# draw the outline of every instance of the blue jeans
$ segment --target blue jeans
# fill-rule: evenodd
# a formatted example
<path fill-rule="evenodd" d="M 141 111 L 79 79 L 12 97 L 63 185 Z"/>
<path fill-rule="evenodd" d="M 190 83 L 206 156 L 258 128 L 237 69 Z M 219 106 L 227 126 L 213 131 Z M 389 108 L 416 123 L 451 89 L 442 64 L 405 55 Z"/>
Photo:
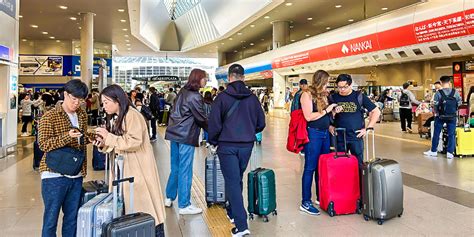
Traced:
<path fill-rule="evenodd" d="M 309 143 L 305 144 L 304 150 L 305 156 L 305 160 L 304 169 L 302 177 L 302 202 L 311 201 L 311 194 L 313 175 L 315 182 L 316 186 L 316 190 L 317 200 L 319 200 L 319 181 L 318 168 L 319 158 L 321 154 L 328 154 L 330 151 L 330 135 L 328 130 L 317 130 L 313 128 L 308 128 L 307 131 L 308 131 Z"/>
<path fill-rule="evenodd" d="M 61 177 L 59 178 L 55 178 L 43 179 L 41 188 L 43 201 L 45 210 L 43 218 L 42 237 L 56 237 L 57 224 L 61 208 L 64 215 L 63 217 L 62 230 L 62 236 L 69 236 L 74 237 L 76 236 L 77 222 L 77 216 L 80 204 L 82 185 L 83 177 L 73 179 L 65 177 Z"/>
<path fill-rule="evenodd" d="M 455 149 L 455 138 L 456 120 L 443 120 L 438 117 L 435 117 L 434 126 L 434 130 L 432 142 L 431 151 L 436 152 L 437 152 L 437 148 L 439 144 L 439 139 L 438 139 L 443 128 L 443 125 L 446 124 L 447 126 L 448 135 L 447 152 L 453 154 Z"/>
<path fill-rule="evenodd" d="M 171 151 L 171 170 L 167 184 L 166 191 L 166 197 L 172 200 L 175 200 L 178 194 L 178 208 L 185 208 L 191 205 L 190 198 L 191 189 L 193 173 L 193 164 L 195 147 L 191 145 L 184 144 L 172 141 L 170 141 Z"/>
<path fill-rule="evenodd" d="M 208 141 L 208 134 L 204 129 L 203 132 L 203 141 L 204 139 L 207 143 Z"/>
<path fill-rule="evenodd" d="M 224 178 L 225 184 L 226 198 L 229 202 L 229 206 L 227 209 L 227 213 L 229 217 L 234 219 L 234 223 L 238 230 L 244 230 L 248 229 L 247 216 L 246 210 L 244 206 L 242 193 L 243 189 L 243 184 L 242 179 L 252 153 L 252 147 L 244 148 L 231 147 L 223 146 L 219 146 L 217 152 L 220 162 L 221 168 Z"/>

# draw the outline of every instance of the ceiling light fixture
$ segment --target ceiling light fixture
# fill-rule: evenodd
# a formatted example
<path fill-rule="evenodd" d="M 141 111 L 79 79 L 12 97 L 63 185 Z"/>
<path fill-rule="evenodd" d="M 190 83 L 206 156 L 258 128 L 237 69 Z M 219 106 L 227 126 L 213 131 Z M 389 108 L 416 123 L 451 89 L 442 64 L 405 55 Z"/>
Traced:
<path fill-rule="evenodd" d="M 75 21 L 78 19 L 75 17 L 71 17 L 68 19 Z"/>
<path fill-rule="evenodd" d="M 250 46 L 254 46 L 254 43 L 250 43 Z"/>
<path fill-rule="evenodd" d="M 125 10 L 123 9 L 118 9 L 118 12 L 125 12 Z"/>
<path fill-rule="evenodd" d="M 264 17 L 265 19 L 269 19 L 271 17 L 267 15 L 267 16 Z"/>
<path fill-rule="evenodd" d="M 79 27 L 77 28 L 81 30 L 82 28 L 83 27 Z"/>
<path fill-rule="evenodd" d="M 242 32 L 238 32 L 237 35 L 242 35 Z"/>
<path fill-rule="evenodd" d="M 261 41 L 264 41 L 266 39 L 262 38 Z"/>
<path fill-rule="evenodd" d="M 310 17 L 306 19 L 308 20 L 309 21 L 313 20 L 314 19 Z"/>
<path fill-rule="evenodd" d="M 234 38 L 229 38 L 230 41 L 234 40 L 232 39 Z"/>
<path fill-rule="evenodd" d="M 252 25 L 249 26 L 252 28 L 254 28 L 256 26 L 252 24 Z"/>
<path fill-rule="evenodd" d="M 124 35 L 124 37 L 129 37 L 129 35 Z"/>
<path fill-rule="evenodd" d="M 234 53 L 237 53 L 239 51 L 235 50 L 234 49 Z"/>
<path fill-rule="evenodd" d="M 60 40 L 56 40 L 57 44 L 58 43 L 62 42 Z"/>
<path fill-rule="evenodd" d="M 308 37 L 311 35 L 307 34 L 304 36 Z"/>
<path fill-rule="evenodd" d="M 26 39 L 22 39 L 23 42 L 26 42 L 28 40 Z"/>
<path fill-rule="evenodd" d="M 29 25 L 33 28 L 38 28 L 38 25 Z"/>
<path fill-rule="evenodd" d="M 23 18 L 23 16 L 21 15 L 19 15 L 19 18 Z"/>
<path fill-rule="evenodd" d="M 341 8 L 343 6 L 341 5 L 335 5 L 335 8 Z"/>
<path fill-rule="evenodd" d="M 131 41 L 127 39 L 127 40 L 124 41 L 127 42 L 127 43 Z"/>
<path fill-rule="evenodd" d="M 222 42 L 221 45 L 224 45 L 226 43 Z"/>
<path fill-rule="evenodd" d="M 59 8 L 65 10 L 69 8 L 66 6 L 59 6 Z"/>
<path fill-rule="evenodd" d="M 121 30 L 125 31 L 129 31 L 128 30 L 127 28 L 125 28 Z"/>
<path fill-rule="evenodd" d="M 123 23 L 125 23 L 127 21 L 124 19 L 119 20 Z"/>
<path fill-rule="evenodd" d="M 126 49 L 130 51 L 131 49 L 132 48 L 128 48 Z"/>
<path fill-rule="evenodd" d="M 42 32 L 43 35 L 47 35 L 48 33 L 49 32 L 44 32 L 46 31 Z"/>
<path fill-rule="evenodd" d="M 284 5 L 288 6 L 292 6 L 294 4 L 290 2 L 289 2 Z"/>
<path fill-rule="evenodd" d="M 126 46 L 131 46 L 131 44 L 126 44 Z"/>
<path fill-rule="evenodd" d="M 352 22 L 354 21 L 354 19 L 350 19 L 347 21 Z"/>
<path fill-rule="evenodd" d="M 292 38 L 291 42 L 295 42 L 294 38 L 293 40 Z"/>
<path fill-rule="evenodd" d="M 382 11 L 385 11 L 389 9 L 386 7 L 381 8 Z"/>
<path fill-rule="evenodd" d="M 56 39 L 55 38 L 54 36 L 52 36 L 48 38 L 52 39 Z"/>
<path fill-rule="evenodd" d="M 326 30 L 330 30 L 332 28 L 330 27 L 326 27 Z"/>

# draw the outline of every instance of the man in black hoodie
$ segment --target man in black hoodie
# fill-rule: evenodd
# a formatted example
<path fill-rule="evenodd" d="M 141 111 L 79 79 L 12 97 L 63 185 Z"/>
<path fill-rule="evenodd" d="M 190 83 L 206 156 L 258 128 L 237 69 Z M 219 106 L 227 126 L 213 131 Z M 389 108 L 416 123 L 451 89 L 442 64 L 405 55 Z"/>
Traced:
<path fill-rule="evenodd" d="M 209 120 L 209 126 L 208 130 L 210 143 L 213 147 L 218 146 L 217 152 L 225 182 L 226 197 L 230 204 L 227 212 L 230 219 L 234 219 L 236 228 L 232 228 L 232 236 L 243 236 L 249 234 L 246 211 L 244 207 L 242 194 L 243 186 L 242 179 L 250 158 L 255 140 L 255 134 L 262 131 L 265 127 L 265 116 L 258 99 L 246 86 L 244 82 L 244 68 L 238 64 L 234 64 L 229 68 L 228 75 L 229 81 L 231 82 L 223 92 L 219 93 L 212 105 Z"/>

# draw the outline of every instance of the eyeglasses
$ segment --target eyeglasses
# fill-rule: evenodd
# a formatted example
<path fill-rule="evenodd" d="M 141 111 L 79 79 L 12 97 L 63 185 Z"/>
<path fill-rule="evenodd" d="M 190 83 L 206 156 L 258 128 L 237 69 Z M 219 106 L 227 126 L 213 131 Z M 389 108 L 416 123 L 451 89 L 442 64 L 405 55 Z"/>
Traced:
<path fill-rule="evenodd" d="M 72 96 L 68 93 L 67 92 L 68 97 L 75 103 L 79 103 L 81 104 L 85 102 L 85 100 L 83 99 L 79 99 Z"/>
<path fill-rule="evenodd" d="M 340 90 L 346 90 L 350 88 L 350 85 L 345 85 L 347 86 L 344 86 L 340 87 L 342 86 L 338 86 L 336 87 Z"/>

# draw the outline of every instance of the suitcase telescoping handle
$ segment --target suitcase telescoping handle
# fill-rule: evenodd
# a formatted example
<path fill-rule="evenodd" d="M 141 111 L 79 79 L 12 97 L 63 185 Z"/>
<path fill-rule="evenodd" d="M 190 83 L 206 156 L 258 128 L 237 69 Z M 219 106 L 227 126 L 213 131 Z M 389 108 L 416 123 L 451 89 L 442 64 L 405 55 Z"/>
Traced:
<path fill-rule="evenodd" d="M 376 159 L 375 152 L 375 132 L 373 128 L 366 128 L 366 154 L 368 162 L 370 162 Z M 373 149 L 369 149 L 370 145 L 369 146 L 370 140 L 372 140 L 372 148 Z M 370 150 L 372 151 L 372 160 L 370 157 Z"/>
<path fill-rule="evenodd" d="M 119 216 L 118 209 L 119 196 L 122 192 L 121 191 L 120 184 L 125 182 L 129 182 L 130 184 L 130 206 L 126 208 L 130 209 L 129 210 L 129 214 L 134 212 L 134 205 L 133 207 L 134 199 L 133 187 L 134 181 L 134 177 L 122 178 L 120 174 L 123 174 L 123 163 L 124 163 L 122 155 L 117 155 L 117 156 L 114 161 L 115 167 L 115 169 L 116 179 L 112 181 L 113 197 L 113 218 L 117 218 Z"/>
<path fill-rule="evenodd" d="M 335 154 L 334 158 L 346 157 L 347 159 L 349 156 L 349 154 L 347 152 L 347 146 L 346 129 L 344 128 L 335 128 L 335 136 L 332 136 L 333 143 L 335 150 Z M 343 155 L 339 155 L 338 146 L 338 140 L 337 138 L 339 133 L 337 132 L 342 132 L 343 136 L 344 146 L 344 153 Z"/>

